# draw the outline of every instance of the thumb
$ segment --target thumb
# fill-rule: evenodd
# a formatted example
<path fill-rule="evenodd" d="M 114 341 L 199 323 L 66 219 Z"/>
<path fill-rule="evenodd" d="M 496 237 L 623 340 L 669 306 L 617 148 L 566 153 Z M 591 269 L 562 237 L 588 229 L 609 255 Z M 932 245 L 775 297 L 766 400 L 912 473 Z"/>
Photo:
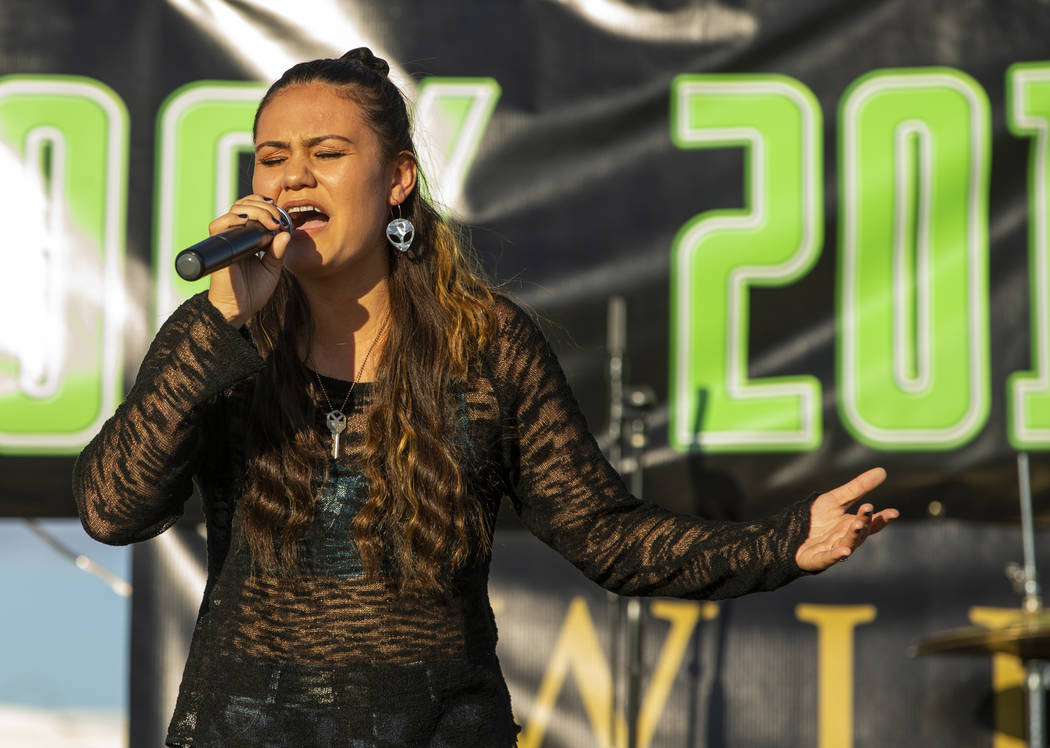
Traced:
<path fill-rule="evenodd" d="M 286 250 L 291 238 L 290 234 L 282 231 L 274 237 L 267 249 L 263 259 L 268 268 L 272 270 L 279 270 L 283 263 Z"/>

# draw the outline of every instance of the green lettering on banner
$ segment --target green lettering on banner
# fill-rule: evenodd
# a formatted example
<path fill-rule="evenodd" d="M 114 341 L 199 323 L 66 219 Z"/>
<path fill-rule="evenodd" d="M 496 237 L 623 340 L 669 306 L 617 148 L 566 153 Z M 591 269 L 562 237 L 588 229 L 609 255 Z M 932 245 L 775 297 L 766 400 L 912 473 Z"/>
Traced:
<path fill-rule="evenodd" d="M 681 149 L 743 147 L 746 153 L 746 208 L 703 212 L 685 224 L 673 240 L 671 269 L 670 442 L 678 450 L 734 451 L 813 450 L 821 444 L 822 435 L 820 382 L 808 375 L 749 379 L 747 362 L 749 309 L 748 290 L 751 286 L 784 286 L 804 275 L 818 258 L 823 242 L 822 121 L 820 106 L 809 89 L 794 79 L 777 75 L 711 75 L 678 75 L 671 87 L 671 135 Z"/>
<path fill-rule="evenodd" d="M 427 181 L 425 185 L 431 198 L 435 200 L 441 209 L 461 213 L 462 191 L 469 169 L 501 93 L 498 83 L 490 78 L 430 77 L 421 82 L 414 110 L 415 129 L 413 137 L 421 158 L 421 169 Z"/>
<path fill-rule="evenodd" d="M 0 77 L 0 157 L 10 193 L 4 203 L 18 206 L 19 217 L 8 239 L 9 272 L 0 299 L 0 452 L 27 454 L 71 454 L 80 451 L 115 408 L 121 389 L 121 335 L 125 298 L 122 276 L 125 242 L 126 179 L 128 150 L 128 115 L 122 100 L 110 89 L 94 80 L 72 76 L 16 76 Z M 18 225 L 32 227 L 20 235 Z"/>
<path fill-rule="evenodd" d="M 858 79 L 843 98 L 840 110 L 840 220 L 838 370 L 840 415 L 847 429 L 862 443 L 885 450 L 949 450 L 969 441 L 986 424 L 989 406 L 987 207 L 988 203 L 989 105 L 981 86 L 964 74 L 951 69 L 880 70 Z"/>
<path fill-rule="evenodd" d="M 174 271 L 174 259 L 179 251 L 200 241 L 207 236 L 207 227 L 214 218 L 225 213 L 236 199 L 239 177 L 236 169 L 241 153 L 254 153 L 251 129 L 255 110 L 266 89 L 263 84 L 225 81 L 200 81 L 179 88 L 166 99 L 158 113 L 156 143 L 157 152 L 155 171 L 157 176 L 154 255 L 155 322 L 158 327 L 182 300 L 208 287 L 207 278 L 191 282 L 183 280 Z"/>
<path fill-rule="evenodd" d="M 1015 373 L 1008 379 L 1007 396 L 1008 438 L 1017 449 L 1044 449 L 1050 446 L 1050 300 L 1050 245 L 1048 233 L 1050 154 L 1048 150 L 1048 130 L 1050 126 L 1050 63 L 1015 64 L 1007 72 L 1006 114 L 1010 129 L 1016 136 L 1032 138 L 1028 169 L 1030 316 L 1032 371 Z"/>

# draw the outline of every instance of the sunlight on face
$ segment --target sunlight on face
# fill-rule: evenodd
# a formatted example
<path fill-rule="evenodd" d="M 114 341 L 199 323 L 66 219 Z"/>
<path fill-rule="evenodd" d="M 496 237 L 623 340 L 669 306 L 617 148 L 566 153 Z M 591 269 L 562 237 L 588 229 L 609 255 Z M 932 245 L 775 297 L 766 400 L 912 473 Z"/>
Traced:
<path fill-rule="evenodd" d="M 394 166 L 383 154 L 378 136 L 365 122 L 358 105 L 330 84 L 316 83 L 289 87 L 276 95 L 260 113 L 256 137 L 256 159 L 252 185 L 256 193 L 271 198 L 295 216 L 296 228 L 286 256 L 285 266 L 299 277 L 355 270 L 386 268 L 387 258 L 384 229 L 388 219 Z"/>

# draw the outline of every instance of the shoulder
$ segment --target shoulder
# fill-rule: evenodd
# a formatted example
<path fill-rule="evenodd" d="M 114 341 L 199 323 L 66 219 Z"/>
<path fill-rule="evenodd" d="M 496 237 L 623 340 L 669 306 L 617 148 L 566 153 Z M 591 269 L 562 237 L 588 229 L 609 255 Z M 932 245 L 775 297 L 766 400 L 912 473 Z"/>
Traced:
<path fill-rule="evenodd" d="M 493 292 L 492 296 L 493 302 L 493 308 L 498 324 L 501 326 L 509 322 L 512 322 L 521 318 L 531 319 L 529 315 L 522 306 L 508 295 L 501 292 Z"/>
<path fill-rule="evenodd" d="M 518 341 L 544 339 L 535 313 L 505 294 L 501 293 L 493 293 L 493 308 L 496 324 L 496 344 Z"/>
<path fill-rule="evenodd" d="M 493 294 L 496 330 L 486 352 L 489 370 L 496 380 L 518 389 L 544 379 L 553 381 L 562 377 L 555 353 L 540 326 L 541 318 L 522 304 L 503 294 Z"/>
<path fill-rule="evenodd" d="M 544 330 L 551 323 L 526 305 L 502 293 L 493 294 L 495 319 L 495 334 L 489 346 L 489 355 L 505 362 L 517 360 L 524 367 L 533 366 L 554 357 L 553 349 Z"/>

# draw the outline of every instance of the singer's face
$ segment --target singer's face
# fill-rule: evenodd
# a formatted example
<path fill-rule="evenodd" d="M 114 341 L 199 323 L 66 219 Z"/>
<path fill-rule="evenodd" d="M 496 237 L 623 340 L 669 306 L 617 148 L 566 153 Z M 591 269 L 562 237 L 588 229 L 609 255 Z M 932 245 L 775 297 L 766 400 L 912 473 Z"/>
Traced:
<path fill-rule="evenodd" d="M 385 275 L 388 261 L 385 234 L 391 202 L 400 202 L 397 164 L 384 157 L 378 136 L 365 122 L 357 105 L 329 84 L 315 83 L 288 87 L 270 100 L 258 117 L 253 188 L 257 194 L 271 198 L 289 212 L 297 225 L 285 256 L 285 267 L 302 278 L 321 278 L 349 270 L 358 279 Z"/>

